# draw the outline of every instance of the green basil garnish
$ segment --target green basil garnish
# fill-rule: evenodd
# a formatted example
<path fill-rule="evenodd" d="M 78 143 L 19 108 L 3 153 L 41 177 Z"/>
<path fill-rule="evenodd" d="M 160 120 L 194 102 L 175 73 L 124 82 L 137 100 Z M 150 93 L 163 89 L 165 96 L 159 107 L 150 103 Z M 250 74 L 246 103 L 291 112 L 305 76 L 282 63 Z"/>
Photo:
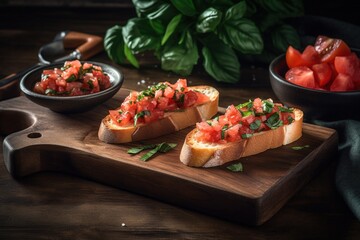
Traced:
<path fill-rule="evenodd" d="M 267 113 L 271 113 L 273 109 L 274 105 L 274 103 L 268 100 L 264 100 L 263 103 L 262 107 L 264 112 Z"/>
<path fill-rule="evenodd" d="M 227 124 L 223 126 L 221 132 L 221 139 L 225 139 L 225 133 L 228 128 L 229 128 L 229 124 Z"/>
<path fill-rule="evenodd" d="M 261 125 L 261 120 L 257 119 L 252 123 L 251 123 L 249 127 L 250 127 L 251 130 L 255 130 L 259 129 L 259 128 Z"/>
<path fill-rule="evenodd" d="M 274 129 L 275 129 L 283 125 L 283 121 L 280 118 L 280 117 L 279 113 L 276 112 L 270 116 L 265 123 L 269 128 Z"/>
<path fill-rule="evenodd" d="M 66 82 L 73 82 L 77 80 L 77 77 L 73 74 L 68 78 L 67 77 Z"/>
<path fill-rule="evenodd" d="M 302 150 L 302 149 L 310 147 L 309 145 L 306 145 L 302 146 L 296 146 L 290 147 L 294 150 Z"/>
<path fill-rule="evenodd" d="M 138 125 L 137 124 L 138 119 L 141 117 L 143 117 L 147 115 L 147 116 L 151 115 L 151 112 L 149 110 L 145 110 L 143 111 L 142 111 L 138 113 L 134 116 L 134 126 Z"/>
<path fill-rule="evenodd" d="M 247 139 L 252 137 L 253 135 L 254 134 L 250 134 L 246 133 L 247 134 L 242 134 L 241 137 L 243 139 Z"/>
<path fill-rule="evenodd" d="M 228 169 L 234 172 L 241 172 L 243 171 L 243 167 L 242 163 L 237 163 L 227 166 L 227 170 Z"/>
<path fill-rule="evenodd" d="M 141 146 L 132 148 L 128 150 L 128 153 L 134 155 L 139 153 L 144 150 L 151 149 L 150 151 L 143 155 L 140 159 L 140 160 L 145 161 L 149 160 L 152 157 L 158 152 L 163 153 L 165 153 L 176 147 L 178 145 L 175 143 L 169 143 L 163 142 L 159 144 L 154 144 Z"/>

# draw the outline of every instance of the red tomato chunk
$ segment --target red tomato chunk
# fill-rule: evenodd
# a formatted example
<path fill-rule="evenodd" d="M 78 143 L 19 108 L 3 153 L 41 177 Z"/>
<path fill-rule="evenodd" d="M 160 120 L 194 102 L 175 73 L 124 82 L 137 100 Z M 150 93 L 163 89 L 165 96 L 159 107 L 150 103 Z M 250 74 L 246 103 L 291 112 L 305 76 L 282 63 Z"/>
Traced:
<path fill-rule="evenodd" d="M 314 46 L 309 45 L 301 52 L 291 46 L 288 47 L 286 54 L 286 62 L 289 68 L 285 75 L 286 80 L 300 86 L 312 89 L 331 91 L 347 91 L 360 90 L 360 60 L 356 54 L 352 52 L 346 43 L 342 40 L 319 35 L 316 40 Z"/>
<path fill-rule="evenodd" d="M 227 108 L 225 114 L 216 117 L 211 120 L 201 122 L 196 124 L 197 130 L 195 137 L 196 137 L 197 141 L 207 143 L 223 143 L 232 142 L 243 139 L 250 138 L 253 134 L 264 131 L 275 129 L 281 126 L 290 124 L 296 119 L 292 108 L 288 108 L 279 103 L 273 103 L 272 99 L 263 100 L 259 98 L 258 98 L 236 106 L 231 105 Z"/>
<path fill-rule="evenodd" d="M 38 93 L 47 95 L 58 96 L 73 96 L 84 95 L 98 92 L 106 89 L 110 87 L 111 85 L 109 76 L 103 72 L 102 68 L 89 63 L 82 64 L 78 59 L 73 61 L 66 61 L 61 69 L 58 68 L 52 69 L 43 70 L 42 74 L 41 81 L 36 83 L 33 90 Z"/>
<path fill-rule="evenodd" d="M 114 123 L 120 126 L 136 125 L 142 123 L 149 123 L 157 120 L 163 118 L 166 112 L 179 110 L 188 108 L 203 104 L 209 101 L 209 97 L 200 92 L 188 88 L 186 79 L 179 79 L 176 83 L 172 84 L 167 82 L 161 82 L 156 85 L 150 86 L 145 90 L 140 92 L 132 91 L 125 99 L 119 108 L 114 110 L 110 110 L 109 113 L 111 118 Z"/>

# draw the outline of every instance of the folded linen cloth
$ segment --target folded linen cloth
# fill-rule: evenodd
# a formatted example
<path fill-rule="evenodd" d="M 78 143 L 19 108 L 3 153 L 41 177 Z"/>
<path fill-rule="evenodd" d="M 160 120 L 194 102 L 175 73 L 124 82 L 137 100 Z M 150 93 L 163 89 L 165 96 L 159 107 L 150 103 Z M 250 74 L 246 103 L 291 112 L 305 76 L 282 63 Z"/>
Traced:
<path fill-rule="evenodd" d="M 315 124 L 330 128 L 337 130 L 339 138 L 339 147 L 338 145 L 339 157 L 335 176 L 336 188 L 343 197 L 345 201 L 358 220 L 360 220 L 360 121 L 354 120 L 342 120 L 331 122 L 326 122 L 318 120 L 314 120 Z"/>

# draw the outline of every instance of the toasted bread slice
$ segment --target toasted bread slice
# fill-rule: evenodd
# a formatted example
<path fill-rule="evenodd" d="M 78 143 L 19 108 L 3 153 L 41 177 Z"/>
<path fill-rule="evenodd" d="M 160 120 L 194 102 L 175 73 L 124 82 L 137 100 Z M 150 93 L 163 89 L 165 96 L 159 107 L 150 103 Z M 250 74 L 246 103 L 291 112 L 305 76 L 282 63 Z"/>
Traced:
<path fill-rule="evenodd" d="M 101 141 L 108 143 L 123 143 L 136 141 L 153 138 L 163 135 L 172 133 L 193 125 L 197 122 L 206 120 L 215 115 L 218 111 L 219 92 L 215 88 L 208 86 L 193 86 L 188 88 L 203 93 L 209 97 L 210 101 L 197 106 L 175 111 L 166 112 L 163 118 L 159 119 L 156 121 L 146 124 L 130 125 L 123 127 L 113 123 L 109 115 L 103 118 L 98 132 L 98 136 Z"/>
<path fill-rule="evenodd" d="M 205 143 L 197 141 L 195 137 L 197 130 L 196 128 L 189 133 L 187 135 L 180 154 L 180 161 L 186 165 L 196 167 L 212 167 L 222 165 L 226 163 L 243 157 L 257 154 L 272 148 L 276 148 L 288 144 L 297 140 L 302 136 L 302 132 L 303 112 L 298 109 L 294 109 L 295 121 L 288 125 L 284 125 L 272 130 L 263 131 L 255 134 L 251 137 L 247 139 L 243 139 L 233 142 L 228 142 L 223 144 L 219 143 Z"/>

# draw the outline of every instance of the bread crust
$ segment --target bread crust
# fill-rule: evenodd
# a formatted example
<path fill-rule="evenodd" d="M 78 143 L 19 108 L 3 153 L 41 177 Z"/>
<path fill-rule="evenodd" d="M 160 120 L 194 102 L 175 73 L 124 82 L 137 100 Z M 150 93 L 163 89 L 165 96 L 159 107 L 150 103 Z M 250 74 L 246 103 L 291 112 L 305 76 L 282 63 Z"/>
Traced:
<path fill-rule="evenodd" d="M 276 129 L 260 132 L 247 139 L 242 139 L 235 142 L 230 142 L 223 144 L 215 144 L 217 143 L 210 144 L 198 142 L 194 139 L 197 129 L 193 129 L 186 137 L 180 154 L 180 161 L 186 165 L 194 167 L 212 167 L 219 166 L 231 161 L 239 159 L 239 158 L 254 155 L 263 152 L 269 149 L 275 148 L 294 142 L 302 136 L 303 111 L 294 108 L 295 117 L 295 121 L 289 125 L 284 125 Z"/>
<path fill-rule="evenodd" d="M 158 120 L 147 124 L 139 124 L 136 126 L 131 125 L 124 127 L 119 126 L 111 121 L 110 115 L 105 116 L 102 120 L 98 132 L 98 138 L 102 141 L 108 143 L 123 143 L 143 140 L 146 139 L 155 138 L 163 135 L 172 133 L 193 125 L 197 122 L 203 121 L 208 119 L 215 115 L 218 111 L 219 92 L 215 88 L 208 86 L 191 86 L 189 89 L 202 92 L 209 97 L 210 101 L 200 105 L 182 110 L 166 112 L 164 118 Z"/>

